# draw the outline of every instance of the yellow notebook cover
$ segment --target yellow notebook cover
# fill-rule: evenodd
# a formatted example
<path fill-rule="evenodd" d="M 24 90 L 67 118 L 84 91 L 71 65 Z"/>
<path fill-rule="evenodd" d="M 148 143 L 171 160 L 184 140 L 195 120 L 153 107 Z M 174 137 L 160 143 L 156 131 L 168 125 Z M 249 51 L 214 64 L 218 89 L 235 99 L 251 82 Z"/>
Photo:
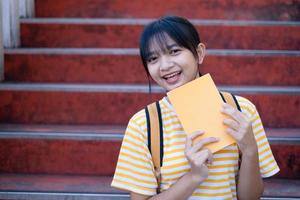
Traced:
<path fill-rule="evenodd" d="M 222 104 L 223 102 L 218 90 L 211 77 L 209 73 L 205 75 L 200 77 L 167 93 L 167 95 L 177 114 L 185 132 L 188 134 L 201 130 L 205 131 L 204 135 L 200 136 L 195 141 L 203 138 L 210 137 L 216 137 L 220 139 L 218 142 L 206 145 L 206 147 L 212 151 L 213 153 L 235 142 L 233 138 L 225 132 L 226 127 L 223 123 L 223 120 L 227 117 L 221 113 Z"/>

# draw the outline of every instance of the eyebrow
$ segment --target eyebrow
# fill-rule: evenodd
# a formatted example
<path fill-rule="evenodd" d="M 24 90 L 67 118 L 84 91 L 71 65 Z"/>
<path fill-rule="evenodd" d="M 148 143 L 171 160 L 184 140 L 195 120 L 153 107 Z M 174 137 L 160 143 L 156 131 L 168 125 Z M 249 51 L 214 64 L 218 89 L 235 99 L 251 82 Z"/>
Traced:
<path fill-rule="evenodd" d="M 175 43 L 174 44 L 168 45 L 166 47 L 167 50 L 169 50 L 173 48 L 174 47 L 179 47 L 179 45 Z M 158 52 L 156 51 L 149 51 L 147 58 L 148 57 L 149 57 Z"/>
<path fill-rule="evenodd" d="M 174 47 L 179 47 L 179 45 L 175 43 L 176 44 L 168 45 L 167 44 L 167 49 L 170 49 Z"/>

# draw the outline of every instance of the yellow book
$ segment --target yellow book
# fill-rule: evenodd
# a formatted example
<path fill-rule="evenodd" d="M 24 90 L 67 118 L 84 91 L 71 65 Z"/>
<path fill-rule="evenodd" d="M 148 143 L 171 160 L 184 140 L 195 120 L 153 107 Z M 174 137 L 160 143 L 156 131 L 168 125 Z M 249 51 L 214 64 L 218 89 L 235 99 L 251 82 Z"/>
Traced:
<path fill-rule="evenodd" d="M 213 153 L 235 142 L 235 141 L 230 135 L 225 132 L 226 127 L 227 126 L 223 124 L 223 120 L 227 117 L 221 113 L 222 104 L 223 102 L 218 90 L 209 73 L 205 75 L 200 77 L 167 93 L 167 95 L 177 114 L 185 132 L 189 135 L 195 131 L 206 131 L 203 135 L 198 137 L 194 142 L 200 139 L 208 137 L 216 137 L 220 139 L 218 142 L 206 145 L 206 147 L 212 151 Z"/>

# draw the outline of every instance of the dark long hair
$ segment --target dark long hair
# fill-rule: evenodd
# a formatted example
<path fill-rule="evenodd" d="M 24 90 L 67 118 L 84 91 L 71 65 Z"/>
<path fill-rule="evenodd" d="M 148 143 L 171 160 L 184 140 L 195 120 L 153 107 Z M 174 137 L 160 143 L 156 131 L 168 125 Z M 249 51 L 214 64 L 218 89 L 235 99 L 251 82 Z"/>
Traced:
<path fill-rule="evenodd" d="M 196 58 L 198 58 L 197 49 L 200 42 L 200 38 L 198 33 L 194 25 L 186 19 L 181 17 L 175 16 L 164 16 L 152 22 L 145 27 L 141 35 L 140 42 L 140 54 L 142 61 L 144 67 L 148 77 L 149 85 L 149 90 L 151 93 L 151 84 L 149 76 L 150 76 L 147 64 L 148 57 L 150 56 L 150 46 L 153 41 L 157 42 L 157 43 L 162 51 L 167 50 L 167 44 L 166 36 L 168 36 L 173 40 L 180 46 L 190 50 Z"/>

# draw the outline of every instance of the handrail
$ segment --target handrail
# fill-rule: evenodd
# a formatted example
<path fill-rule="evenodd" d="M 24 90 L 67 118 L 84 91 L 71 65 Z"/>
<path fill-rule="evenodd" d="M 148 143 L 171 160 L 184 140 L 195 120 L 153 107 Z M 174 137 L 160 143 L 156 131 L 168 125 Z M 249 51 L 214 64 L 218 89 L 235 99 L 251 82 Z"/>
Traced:
<path fill-rule="evenodd" d="M 14 48 L 19 47 L 20 43 L 20 17 L 34 17 L 34 0 L 0 0 L 0 36 L 0 81 L 4 81 L 4 48 Z"/>
<path fill-rule="evenodd" d="M 35 9 L 35 4 L 34 0 L 19 0 L 19 6 L 20 12 L 19 10 L 20 16 L 21 17 L 25 18 L 28 17 L 34 17 L 35 13 L 34 7 Z"/>
<path fill-rule="evenodd" d="M 5 48 L 9 48 L 18 47 L 20 42 L 19 33 L 20 28 L 19 19 L 19 1 L 17 0 L 2 0 L 2 7 L 3 27 L 3 43 Z"/>

